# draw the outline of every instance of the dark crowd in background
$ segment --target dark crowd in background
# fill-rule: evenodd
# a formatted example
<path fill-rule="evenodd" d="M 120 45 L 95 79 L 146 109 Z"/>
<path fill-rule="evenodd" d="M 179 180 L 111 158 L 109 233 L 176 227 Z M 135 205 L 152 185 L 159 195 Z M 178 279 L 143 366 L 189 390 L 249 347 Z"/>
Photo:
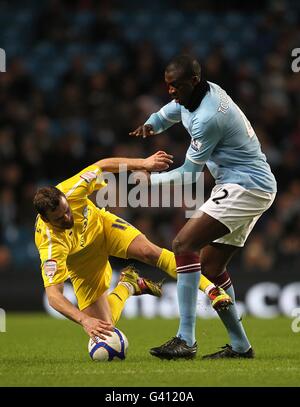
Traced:
<path fill-rule="evenodd" d="M 189 142 L 189 136 L 181 124 L 177 125 L 162 134 L 146 140 L 131 138 L 128 133 L 146 120 L 148 116 L 170 101 L 164 81 L 164 66 L 177 53 L 192 53 L 201 61 L 205 78 L 223 87 L 244 112 L 253 125 L 277 180 L 279 191 L 274 205 L 262 218 L 254 229 L 243 251 L 236 257 L 233 267 L 243 272 L 288 272 L 296 269 L 300 259 L 300 75 L 291 70 L 293 48 L 300 48 L 300 7 L 297 1 L 269 1 L 260 9 L 240 10 L 234 7 L 213 7 L 209 1 L 129 1 L 36 1 L 0 3 L 0 47 L 6 51 L 7 63 L 6 73 L 0 73 L 0 186 L 0 271 L 5 274 L 11 270 L 31 268 L 38 266 L 38 254 L 33 243 L 35 214 L 32 207 L 32 199 L 38 186 L 58 183 L 99 159 L 112 156 L 145 157 L 160 149 L 174 155 L 174 166 L 182 165 Z M 136 226 L 158 245 L 168 247 L 185 220 L 182 209 L 146 209 L 116 208 L 115 212 Z M 206 189 L 208 194 L 213 184 L 212 179 L 206 173 Z"/>

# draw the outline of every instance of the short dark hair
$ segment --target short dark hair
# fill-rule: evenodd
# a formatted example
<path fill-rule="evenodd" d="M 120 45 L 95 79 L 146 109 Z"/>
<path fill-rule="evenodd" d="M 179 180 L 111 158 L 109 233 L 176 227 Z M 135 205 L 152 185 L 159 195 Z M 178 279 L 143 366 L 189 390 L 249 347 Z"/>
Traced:
<path fill-rule="evenodd" d="M 46 187 L 39 188 L 35 195 L 33 202 L 33 204 L 35 209 L 41 216 L 45 217 L 47 216 L 46 214 L 48 210 L 54 211 L 59 205 L 61 197 L 65 195 L 57 188 L 53 186 L 48 186 Z"/>
<path fill-rule="evenodd" d="M 193 56 L 189 55 L 179 55 L 175 57 L 167 64 L 166 71 L 170 71 L 176 69 L 182 71 L 183 76 L 187 78 L 190 78 L 194 76 L 201 76 L 201 68 L 200 64 Z"/>

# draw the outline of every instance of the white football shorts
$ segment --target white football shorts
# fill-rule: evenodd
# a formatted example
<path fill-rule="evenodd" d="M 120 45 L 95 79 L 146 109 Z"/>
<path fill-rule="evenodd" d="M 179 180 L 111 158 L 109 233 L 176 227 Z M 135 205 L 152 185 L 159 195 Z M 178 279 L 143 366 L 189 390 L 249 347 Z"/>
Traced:
<path fill-rule="evenodd" d="M 277 194 L 255 189 L 248 190 L 237 184 L 231 184 L 217 184 L 212 190 L 210 198 L 198 209 L 206 213 L 227 226 L 230 232 L 222 237 L 213 242 L 242 247 L 260 216 L 271 206 Z"/>

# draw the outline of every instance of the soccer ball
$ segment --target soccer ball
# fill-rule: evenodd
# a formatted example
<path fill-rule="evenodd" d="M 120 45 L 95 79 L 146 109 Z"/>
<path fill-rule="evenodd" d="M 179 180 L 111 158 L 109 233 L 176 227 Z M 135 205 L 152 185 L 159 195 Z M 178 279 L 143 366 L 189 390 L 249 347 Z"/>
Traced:
<path fill-rule="evenodd" d="M 108 337 L 104 340 L 99 337 L 97 343 L 90 339 L 88 345 L 88 350 L 91 358 L 95 361 L 102 361 L 123 360 L 125 359 L 128 347 L 128 341 L 124 333 L 118 329 L 114 327 L 114 332 L 112 332 L 112 336 Z"/>

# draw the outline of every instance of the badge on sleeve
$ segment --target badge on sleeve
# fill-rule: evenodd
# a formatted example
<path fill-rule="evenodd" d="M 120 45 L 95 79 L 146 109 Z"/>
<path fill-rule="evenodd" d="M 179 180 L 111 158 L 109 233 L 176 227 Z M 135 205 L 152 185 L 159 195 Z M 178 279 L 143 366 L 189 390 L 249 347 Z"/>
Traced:
<path fill-rule="evenodd" d="M 197 140 L 193 139 L 191 141 L 191 148 L 196 151 L 198 151 L 196 152 L 200 151 L 202 144 L 202 143 Z"/>
<path fill-rule="evenodd" d="M 89 183 L 95 179 L 97 178 L 97 173 L 90 171 L 88 171 L 84 173 L 79 176 L 86 181 L 88 183 Z"/>
<path fill-rule="evenodd" d="M 57 264 L 56 260 L 51 259 L 44 261 L 44 271 L 45 275 L 48 277 L 50 284 L 53 280 L 53 278 L 57 270 Z"/>

